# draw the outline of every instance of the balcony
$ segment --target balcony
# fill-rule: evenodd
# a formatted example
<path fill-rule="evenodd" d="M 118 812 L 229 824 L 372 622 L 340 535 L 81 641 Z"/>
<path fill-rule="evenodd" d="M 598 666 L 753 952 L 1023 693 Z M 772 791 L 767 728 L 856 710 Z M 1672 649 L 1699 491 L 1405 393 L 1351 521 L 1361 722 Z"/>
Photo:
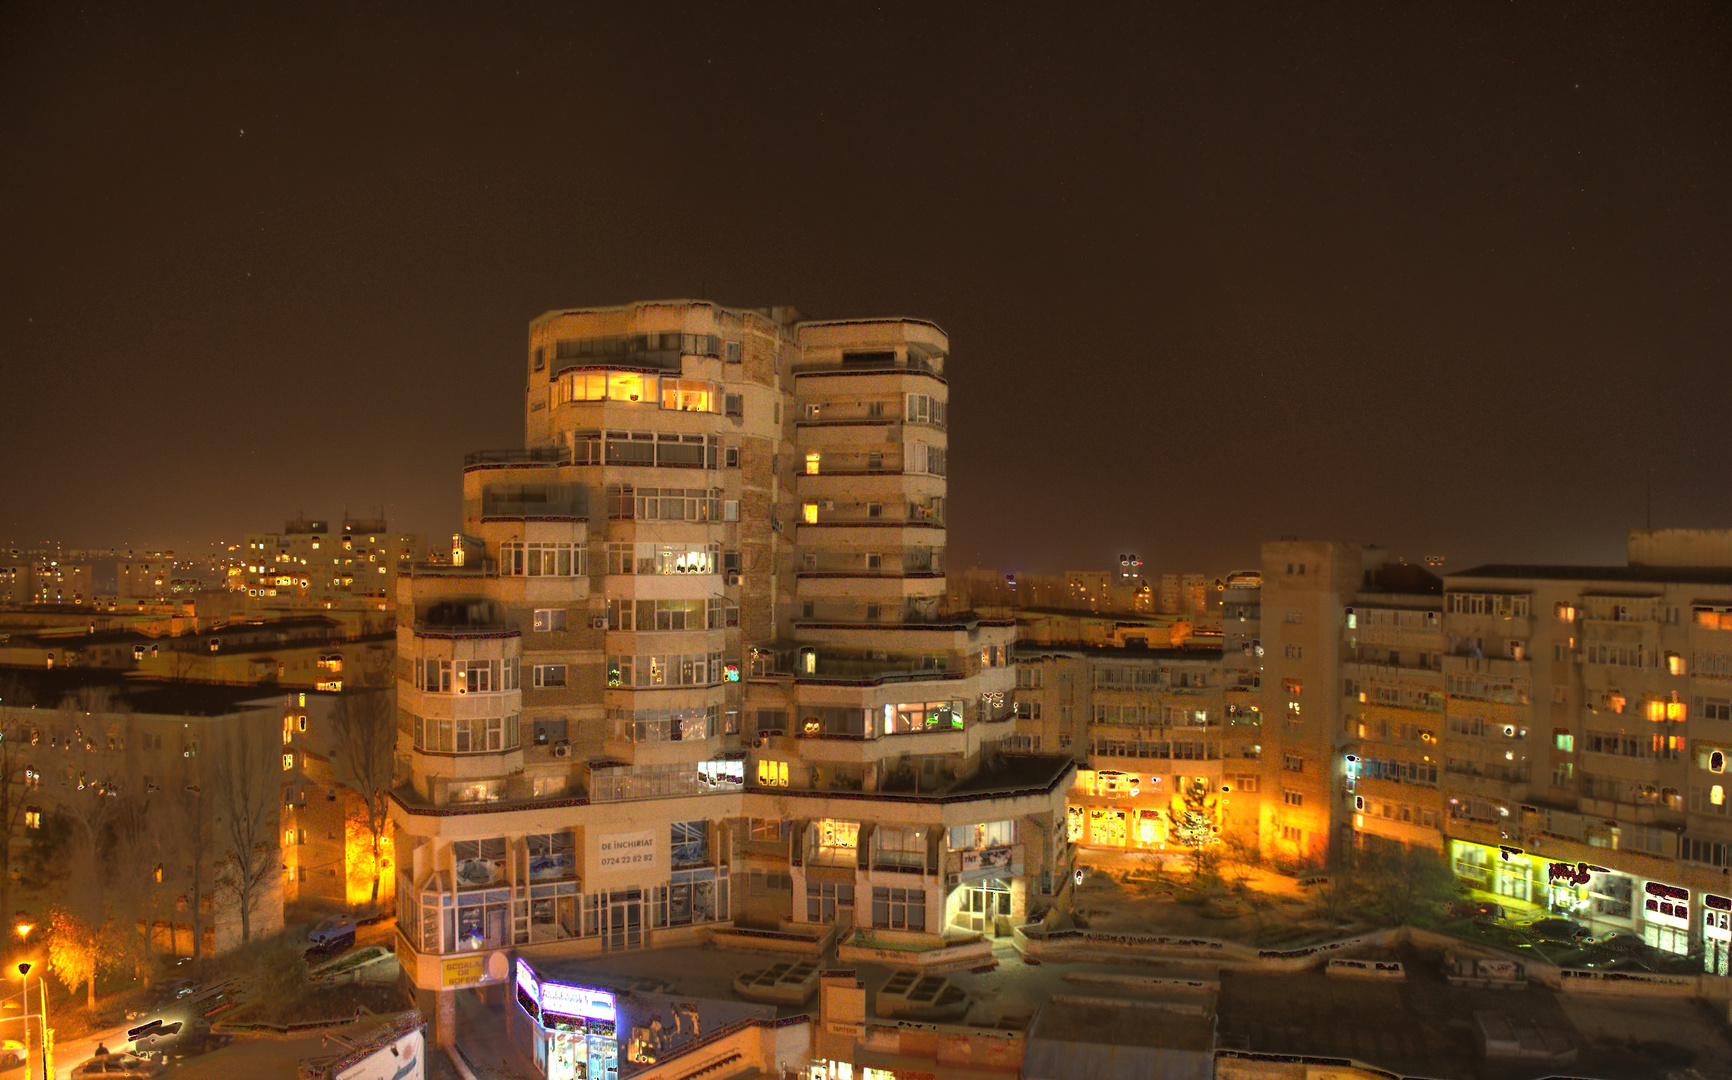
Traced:
<path fill-rule="evenodd" d="M 487 450 L 474 451 L 465 455 L 464 464 L 465 471 L 474 469 L 534 466 L 548 467 L 569 463 L 569 458 L 564 448 L 558 447 Z"/>
<path fill-rule="evenodd" d="M 795 681 L 806 683 L 839 683 L 859 685 L 881 685 L 889 683 L 925 682 L 959 680 L 965 676 L 961 671 L 919 666 L 909 660 L 881 660 L 834 657 L 808 653 L 809 667 L 797 669 L 794 674 Z"/>

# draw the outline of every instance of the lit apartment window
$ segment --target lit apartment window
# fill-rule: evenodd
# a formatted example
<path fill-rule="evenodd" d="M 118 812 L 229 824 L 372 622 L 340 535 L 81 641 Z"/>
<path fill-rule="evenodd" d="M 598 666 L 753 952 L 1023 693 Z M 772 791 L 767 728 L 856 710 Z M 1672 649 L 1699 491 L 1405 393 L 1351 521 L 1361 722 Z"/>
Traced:
<path fill-rule="evenodd" d="M 533 676 L 533 685 L 538 688 L 554 688 L 566 686 L 567 669 L 565 664 L 551 664 L 547 665 L 534 665 L 532 670 Z"/>
<path fill-rule="evenodd" d="M 782 761 L 759 760 L 757 771 L 758 783 L 762 786 L 787 786 L 789 782 L 788 762 Z"/>
<path fill-rule="evenodd" d="M 817 475 L 820 471 L 821 454 L 813 452 L 805 455 L 805 470 L 807 475 Z"/>
<path fill-rule="evenodd" d="M 283 767 L 285 771 L 293 770 L 295 759 L 293 752 L 283 754 Z"/>
<path fill-rule="evenodd" d="M 818 520 L 818 505 L 815 503 L 807 503 L 803 505 L 803 520 L 808 524 L 815 524 Z"/>
<path fill-rule="evenodd" d="M 39 807 L 31 806 L 26 808 L 24 816 L 25 826 L 30 829 L 40 829 L 42 822 L 42 814 Z"/>

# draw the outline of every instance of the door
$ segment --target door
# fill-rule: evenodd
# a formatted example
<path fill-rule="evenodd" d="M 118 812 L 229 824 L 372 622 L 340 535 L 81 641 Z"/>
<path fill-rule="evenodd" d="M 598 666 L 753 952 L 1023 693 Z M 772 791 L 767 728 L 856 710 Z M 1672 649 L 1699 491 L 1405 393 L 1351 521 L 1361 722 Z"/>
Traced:
<path fill-rule="evenodd" d="M 1704 970 L 1710 974 L 1725 976 L 1732 972 L 1732 922 L 1727 911 L 1708 909 L 1704 912 L 1703 928 Z"/>
<path fill-rule="evenodd" d="M 609 894 L 609 916 L 607 942 L 609 950 L 638 949 L 642 944 L 642 902 L 640 889 Z"/>
<path fill-rule="evenodd" d="M 506 922 L 507 908 L 501 905 L 487 907 L 487 928 L 486 939 L 488 948 L 498 948 L 509 944 L 510 938 L 506 931 Z"/>

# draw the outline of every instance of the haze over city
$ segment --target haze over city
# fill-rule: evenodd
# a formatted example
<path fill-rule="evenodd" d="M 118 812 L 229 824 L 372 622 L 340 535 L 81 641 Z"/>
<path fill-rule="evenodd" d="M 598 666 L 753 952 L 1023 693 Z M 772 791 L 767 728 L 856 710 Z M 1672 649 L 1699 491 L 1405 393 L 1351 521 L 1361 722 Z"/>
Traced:
<path fill-rule="evenodd" d="M 434 536 L 452 532 L 450 468 L 465 451 L 521 441 L 514 371 L 528 318 L 555 307 L 661 296 L 934 319 L 956 347 L 955 560 L 1025 570 L 1092 566 L 1132 549 L 1163 570 L 1249 566 L 1266 535 L 1347 535 L 1414 558 L 1606 561 L 1649 512 L 1661 526 L 1725 522 L 1729 447 L 1707 436 L 1726 386 L 1727 270 L 1725 8 L 1687 4 L 1648 9 L 1563 6 L 1242 9 L 874 6 L 826 13 L 510 5 L 481 12 L 383 7 L 311 15 L 297 6 L 202 11 L 16 4 L 3 15 L 5 261 L 0 341 L 11 387 L 0 542 L 198 548 L 293 514 L 377 513 Z"/>

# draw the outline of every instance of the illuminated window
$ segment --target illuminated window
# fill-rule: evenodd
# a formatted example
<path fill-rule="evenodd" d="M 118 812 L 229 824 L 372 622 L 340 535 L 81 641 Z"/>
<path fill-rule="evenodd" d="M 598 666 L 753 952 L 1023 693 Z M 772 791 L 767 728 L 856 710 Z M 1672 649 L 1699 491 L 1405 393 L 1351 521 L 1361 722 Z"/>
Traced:
<path fill-rule="evenodd" d="M 292 770 L 295 762 L 294 754 L 292 752 L 283 754 L 283 767 L 285 771 Z"/>
<path fill-rule="evenodd" d="M 820 454 L 816 452 L 812 452 L 807 454 L 805 458 L 805 470 L 807 475 L 817 475 L 820 471 Z"/>
<path fill-rule="evenodd" d="M 808 524 L 815 524 L 818 520 L 818 505 L 815 503 L 805 503 L 802 510 L 803 520 Z"/>
<path fill-rule="evenodd" d="M 1084 839 L 1085 827 L 1085 820 L 1084 807 L 1072 805 L 1067 807 L 1067 839 L 1072 842 L 1080 842 Z"/>
<path fill-rule="evenodd" d="M 1669 674 L 1676 676 L 1685 674 L 1686 668 L 1684 659 L 1680 654 L 1673 652 L 1666 652 L 1666 663 Z"/>
<path fill-rule="evenodd" d="M 1557 749 L 1566 752 L 1573 752 L 1573 734 L 1565 731 L 1559 731 L 1554 734 L 1555 745 Z"/>
<path fill-rule="evenodd" d="M 758 761 L 757 775 L 760 786 L 787 786 L 789 782 L 788 762 L 782 761 L 762 760 Z"/>
<path fill-rule="evenodd" d="M 24 818 L 26 827 L 30 829 L 40 829 L 42 822 L 42 815 L 39 807 L 32 806 L 26 808 Z"/>
<path fill-rule="evenodd" d="M 1724 804 L 1724 787 L 1721 785 L 1714 785 L 1710 790 L 1709 796 L 1711 805 L 1720 806 Z"/>

